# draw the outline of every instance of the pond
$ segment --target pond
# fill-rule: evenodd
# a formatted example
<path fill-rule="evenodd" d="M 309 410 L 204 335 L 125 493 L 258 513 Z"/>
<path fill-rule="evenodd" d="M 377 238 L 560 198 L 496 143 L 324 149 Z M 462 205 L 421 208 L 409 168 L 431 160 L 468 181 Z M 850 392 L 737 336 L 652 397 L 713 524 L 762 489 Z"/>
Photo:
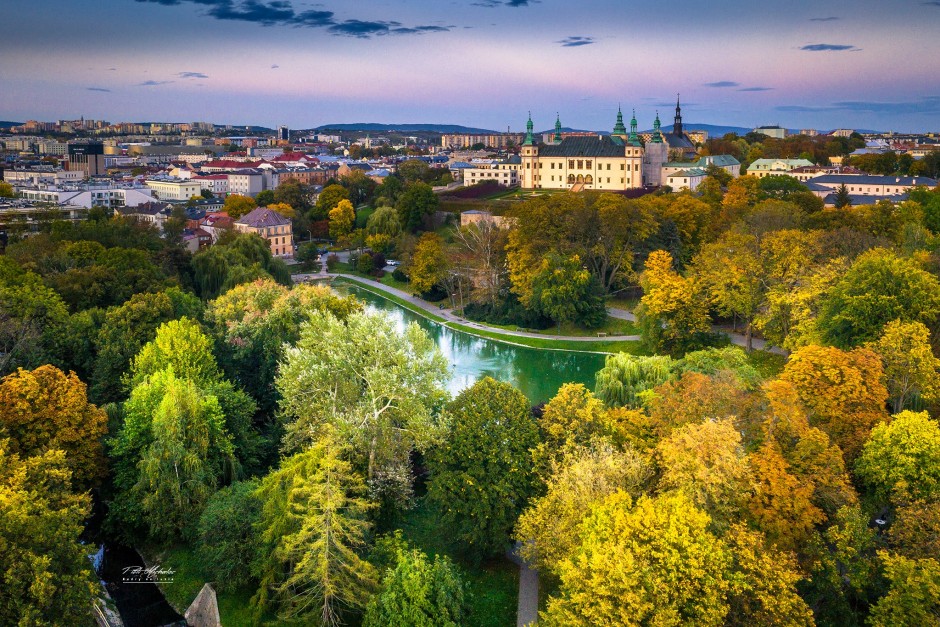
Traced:
<path fill-rule="evenodd" d="M 483 338 L 448 328 L 414 313 L 372 292 L 344 282 L 333 287 L 341 293 L 354 295 L 367 304 L 367 308 L 385 312 L 403 329 L 409 322 L 416 322 L 432 337 L 451 365 L 452 375 L 448 385 L 449 390 L 454 396 L 485 376 L 510 383 L 523 392 L 533 404 L 550 400 L 561 385 L 568 382 L 581 383 L 593 390 L 595 373 L 604 366 L 604 354 L 539 349 L 512 345 Z"/>

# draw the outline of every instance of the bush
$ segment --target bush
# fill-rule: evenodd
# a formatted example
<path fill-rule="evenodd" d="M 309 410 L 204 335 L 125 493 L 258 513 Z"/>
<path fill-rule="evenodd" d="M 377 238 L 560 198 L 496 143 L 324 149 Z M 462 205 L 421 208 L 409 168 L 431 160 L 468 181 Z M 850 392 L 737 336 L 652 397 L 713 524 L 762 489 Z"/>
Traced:
<path fill-rule="evenodd" d="M 358 259 L 356 263 L 356 267 L 358 271 L 362 273 L 367 274 L 371 272 L 373 268 L 373 257 L 368 253 L 363 253 Z"/>
<path fill-rule="evenodd" d="M 330 272 L 334 271 L 336 267 L 339 263 L 339 257 L 335 254 L 330 254 L 327 258 L 327 267 Z"/>
<path fill-rule="evenodd" d="M 385 255 L 379 252 L 375 252 L 372 256 L 372 265 L 374 270 L 381 271 L 385 266 L 387 261 Z"/>
<path fill-rule="evenodd" d="M 403 282 L 409 282 L 409 277 L 402 271 L 400 267 L 398 267 L 392 272 L 392 276 L 396 281 Z"/>
<path fill-rule="evenodd" d="M 198 531 L 198 551 L 206 572 L 211 575 L 218 589 L 233 589 L 250 582 L 250 565 L 256 550 L 254 525 L 260 516 L 261 505 L 255 494 L 257 481 L 244 481 L 235 483 L 216 492 L 210 499 L 199 520 Z"/>

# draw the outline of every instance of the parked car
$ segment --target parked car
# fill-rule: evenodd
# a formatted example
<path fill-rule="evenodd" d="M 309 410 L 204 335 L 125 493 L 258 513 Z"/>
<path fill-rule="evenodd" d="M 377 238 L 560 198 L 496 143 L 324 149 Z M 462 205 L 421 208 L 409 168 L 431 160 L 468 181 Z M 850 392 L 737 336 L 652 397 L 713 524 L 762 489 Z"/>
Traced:
<path fill-rule="evenodd" d="M 386 265 L 389 266 L 395 267 L 400 265 L 400 262 L 395 260 L 386 260 Z"/>

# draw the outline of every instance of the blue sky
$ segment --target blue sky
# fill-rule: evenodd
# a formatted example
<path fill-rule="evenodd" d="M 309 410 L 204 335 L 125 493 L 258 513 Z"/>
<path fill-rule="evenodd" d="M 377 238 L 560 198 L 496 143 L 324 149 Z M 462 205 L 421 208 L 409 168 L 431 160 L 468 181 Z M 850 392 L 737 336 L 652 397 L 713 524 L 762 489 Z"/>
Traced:
<path fill-rule="evenodd" d="M 906 131 L 940 130 L 940 1 L 793 1 L 785 3 L 673 0 L 667 3 L 617 0 L 371 0 L 306 2 L 301 0 L 0 0 L 0 119 L 104 118 L 113 121 L 205 121 L 305 128 L 332 122 L 448 123 L 504 130 L 521 130 L 530 109 L 537 128 L 550 128 L 558 111 L 565 126 L 593 129 L 612 128 L 618 104 L 627 112 L 635 108 L 642 128 L 650 127 L 657 108 L 666 124 L 671 123 L 676 91 L 682 94 L 685 121 L 744 126 L 771 124 L 825 129 L 843 127 Z"/>

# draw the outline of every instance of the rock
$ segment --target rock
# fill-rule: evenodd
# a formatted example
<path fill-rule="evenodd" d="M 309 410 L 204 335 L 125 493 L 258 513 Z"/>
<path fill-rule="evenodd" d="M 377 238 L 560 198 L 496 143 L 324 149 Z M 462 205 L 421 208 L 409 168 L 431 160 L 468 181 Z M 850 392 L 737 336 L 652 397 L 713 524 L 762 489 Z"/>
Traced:
<path fill-rule="evenodd" d="M 191 605 L 186 611 L 184 616 L 188 624 L 192 627 L 221 627 L 221 622 L 218 607 L 216 593 L 212 586 L 208 583 L 206 583 Z"/>

